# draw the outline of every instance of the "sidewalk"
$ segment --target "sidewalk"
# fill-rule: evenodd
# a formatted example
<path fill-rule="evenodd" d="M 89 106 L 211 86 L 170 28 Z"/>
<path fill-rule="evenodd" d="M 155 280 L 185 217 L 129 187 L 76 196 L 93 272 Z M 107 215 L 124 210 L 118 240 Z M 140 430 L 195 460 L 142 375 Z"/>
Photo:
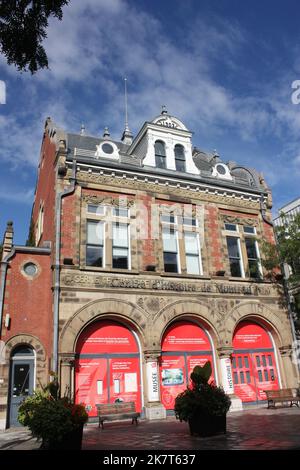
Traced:
<path fill-rule="evenodd" d="M 187 423 L 181 423 L 172 417 L 165 420 L 153 421 L 141 421 L 138 426 L 132 425 L 130 421 L 104 423 L 104 430 L 99 429 L 95 422 L 84 427 L 83 450 L 207 450 L 225 450 L 242 449 L 247 450 L 300 449 L 300 408 L 280 408 L 273 410 L 263 408 L 227 414 L 227 434 L 208 438 L 190 436 Z M 0 450 L 29 450 L 38 449 L 40 445 L 36 440 L 31 438 L 28 430 L 17 428 L 0 433 Z"/>

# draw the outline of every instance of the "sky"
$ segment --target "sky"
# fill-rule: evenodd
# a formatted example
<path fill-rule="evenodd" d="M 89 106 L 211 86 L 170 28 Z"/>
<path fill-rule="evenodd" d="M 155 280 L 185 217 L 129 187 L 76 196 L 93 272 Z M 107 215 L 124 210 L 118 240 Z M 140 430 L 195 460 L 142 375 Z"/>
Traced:
<path fill-rule="evenodd" d="M 112 137 L 119 141 L 124 128 L 124 77 L 127 77 L 129 126 L 135 136 L 145 121 L 151 120 L 160 113 L 162 105 L 166 105 L 168 112 L 181 120 L 193 133 L 193 145 L 207 151 L 217 150 L 224 162 L 234 161 L 262 172 L 273 193 L 273 215 L 286 203 L 300 196 L 300 105 L 292 102 L 292 83 L 300 78 L 300 2 L 296 0 L 73 0 L 65 7 L 62 22 L 51 18 L 44 43 L 49 62 L 49 69 L 39 71 L 33 76 L 29 73 L 19 73 L 14 66 L 8 66 L 4 57 L 0 55 L 0 77 L 6 88 L 6 104 L 0 104 L 0 241 L 8 220 L 13 220 L 15 233 L 14 242 L 19 245 L 26 242 L 32 206 L 45 119 L 50 116 L 58 126 L 70 132 L 79 132 L 83 122 L 87 134 L 101 137 L 105 126 L 109 127 Z"/>

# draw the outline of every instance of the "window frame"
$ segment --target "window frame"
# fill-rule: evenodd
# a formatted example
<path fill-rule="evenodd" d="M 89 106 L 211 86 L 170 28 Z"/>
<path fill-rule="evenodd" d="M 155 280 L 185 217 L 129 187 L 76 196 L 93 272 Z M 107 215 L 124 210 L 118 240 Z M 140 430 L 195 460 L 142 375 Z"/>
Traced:
<path fill-rule="evenodd" d="M 167 169 L 167 163 L 166 146 L 165 142 L 160 139 L 157 139 L 154 143 L 155 164 L 156 167 L 162 169 Z M 156 145 L 158 143 L 162 144 L 164 152 L 164 155 L 157 154 Z M 164 162 L 163 165 L 157 163 L 160 162 Z"/>

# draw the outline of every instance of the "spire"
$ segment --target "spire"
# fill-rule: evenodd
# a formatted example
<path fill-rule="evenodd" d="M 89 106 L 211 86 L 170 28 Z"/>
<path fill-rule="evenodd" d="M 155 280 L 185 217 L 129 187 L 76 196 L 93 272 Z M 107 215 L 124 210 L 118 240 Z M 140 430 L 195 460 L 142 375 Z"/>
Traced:
<path fill-rule="evenodd" d="M 124 78 L 124 82 L 125 108 L 125 126 L 123 134 L 121 139 L 123 143 L 129 145 L 132 143 L 133 137 L 128 125 L 128 116 L 127 97 L 127 78 Z"/>
<path fill-rule="evenodd" d="M 81 125 L 80 135 L 85 135 L 85 127 L 83 123 Z"/>

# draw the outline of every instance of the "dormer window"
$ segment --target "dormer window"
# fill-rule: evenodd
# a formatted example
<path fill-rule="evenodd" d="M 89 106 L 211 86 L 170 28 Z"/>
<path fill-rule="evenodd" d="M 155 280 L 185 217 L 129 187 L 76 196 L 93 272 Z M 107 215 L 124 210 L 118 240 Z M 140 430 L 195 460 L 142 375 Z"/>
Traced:
<path fill-rule="evenodd" d="M 185 172 L 186 171 L 185 164 L 185 151 L 183 146 L 179 144 L 176 144 L 174 149 L 175 157 L 175 162 L 176 170 L 181 172 Z"/>
<path fill-rule="evenodd" d="M 158 141 L 155 142 L 155 159 L 156 167 L 165 169 L 166 167 L 166 153 L 165 146 L 164 142 L 158 140 Z"/>

